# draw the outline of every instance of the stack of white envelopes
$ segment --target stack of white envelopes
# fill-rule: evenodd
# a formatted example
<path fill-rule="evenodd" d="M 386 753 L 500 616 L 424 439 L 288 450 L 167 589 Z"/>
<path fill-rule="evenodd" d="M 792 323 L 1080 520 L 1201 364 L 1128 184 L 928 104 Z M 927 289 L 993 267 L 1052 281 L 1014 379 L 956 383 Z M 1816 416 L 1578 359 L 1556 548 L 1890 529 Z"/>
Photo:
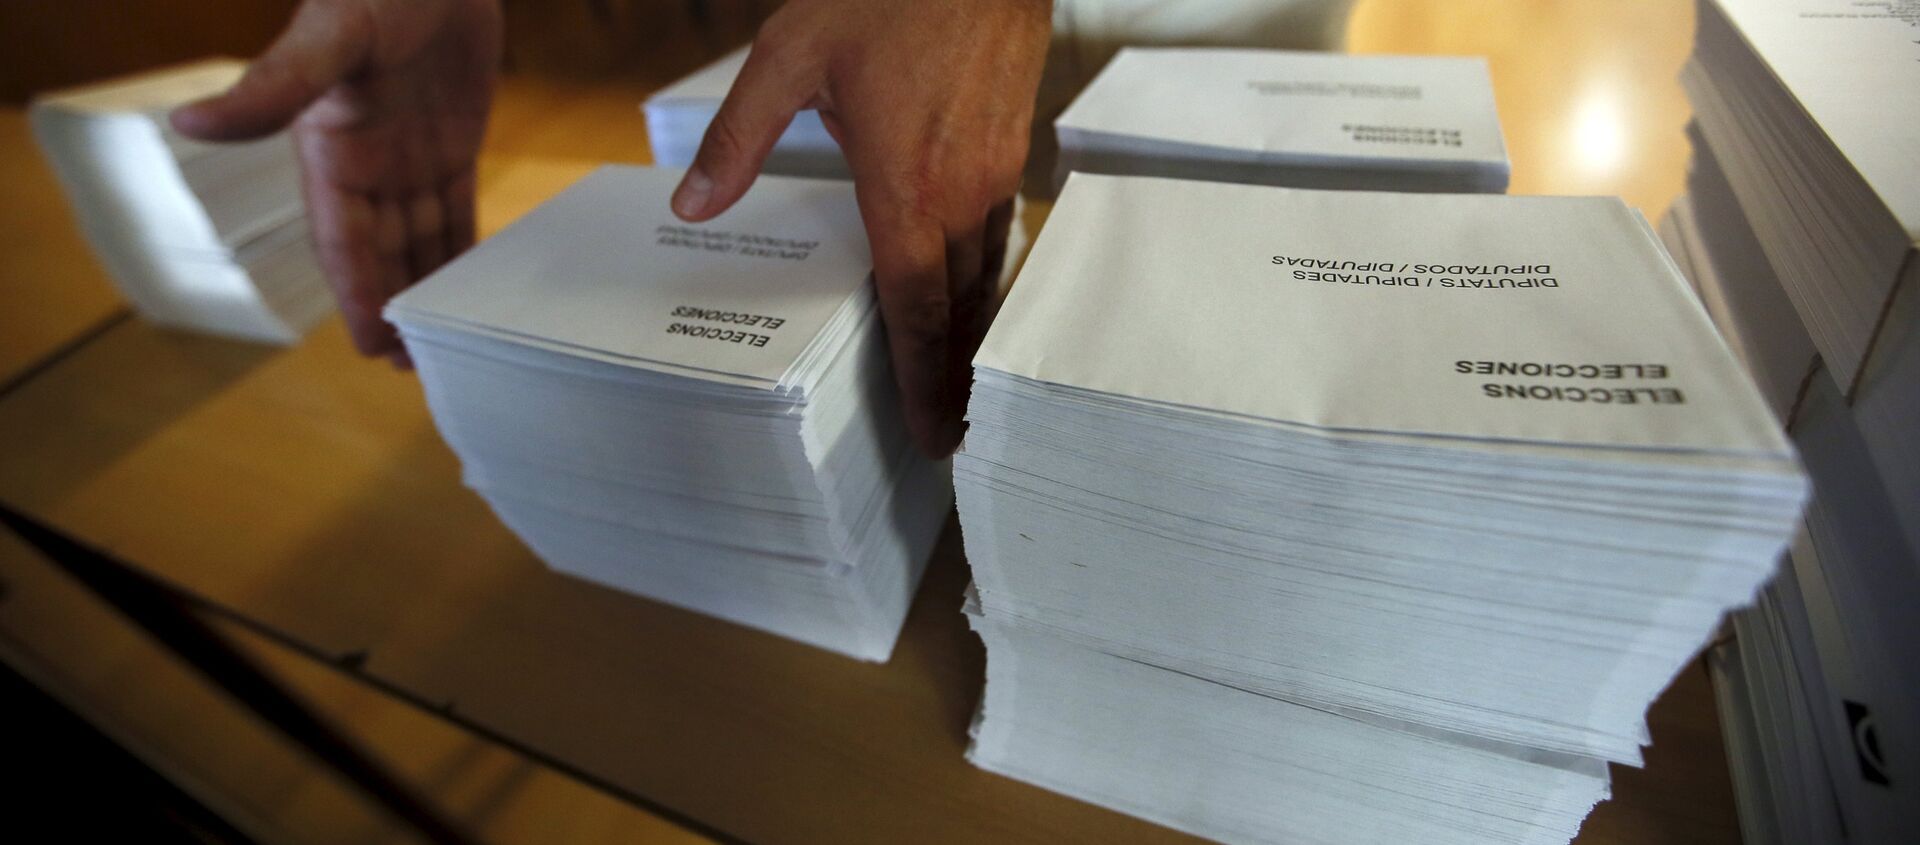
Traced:
<path fill-rule="evenodd" d="M 417 364 L 436 423 L 463 463 L 467 481 L 538 555 L 556 570 L 867 660 L 887 659 L 951 499 L 947 469 L 912 450 L 899 413 L 868 277 L 870 263 L 849 184 L 765 177 L 736 208 L 709 224 L 682 224 L 667 208 L 678 171 L 604 167 L 394 300 L 387 310 Z"/>
<path fill-rule="evenodd" d="M 1712 149 L 1697 138 L 1688 195 L 1675 202 L 1662 223 L 1662 233 L 1717 324 L 1797 441 L 1815 489 L 1802 528 L 1778 577 L 1753 608 L 1732 616 L 1733 636 L 1714 649 L 1712 667 L 1745 839 L 1749 842 L 1902 842 L 1920 821 L 1915 784 L 1894 761 L 1914 758 L 1920 715 L 1920 683 L 1906 670 L 1920 645 L 1920 619 L 1908 610 L 1920 601 L 1920 569 L 1900 530 L 1897 501 L 1889 495 L 1859 421 L 1821 361 L 1718 167 Z"/>
<path fill-rule="evenodd" d="M 1443 192 L 1503 192 L 1508 184 L 1509 168 L 1486 62 L 1477 58 L 1355 55 L 1224 48 L 1128 48 L 1121 51 L 1054 123 L 1060 149 L 1056 185 L 1071 172 L 1150 176 L 1314 188 Z"/>
<path fill-rule="evenodd" d="M 1544 752 L 1268 695 L 1105 649 L 1088 648 L 1043 629 L 983 614 L 976 599 L 969 599 L 968 616 L 988 650 L 988 676 L 968 757 L 984 768 L 1187 832 L 1226 842 L 1413 842 L 1432 843 L 1565 842 L 1609 788 L 1605 763 L 1589 758 Z"/>
<path fill-rule="evenodd" d="M 976 624 L 988 640 L 988 686 L 972 757 L 989 768 L 1218 839 L 1559 842 L 1569 838 L 1606 787 L 1604 762 L 1639 763 L 1646 707 L 1709 638 L 1727 609 L 1751 602 L 1791 534 L 1806 490 L 1793 450 L 1641 218 L 1615 199 L 1338 193 L 1079 174 L 1068 185 L 977 359 L 968 438 L 954 465 L 962 522 L 978 595 Z M 1192 772 L 1190 786 L 1172 789 L 1156 772 Z"/>
<path fill-rule="evenodd" d="M 1734 636 L 1715 649 L 1717 694 L 1746 841 L 1757 843 L 1831 842 L 1900 843 L 1910 840 L 1920 817 L 1907 761 L 1915 758 L 1914 727 L 1920 723 L 1920 684 L 1910 670 L 1920 638 L 1920 617 L 1910 611 L 1920 596 L 1911 553 L 1905 546 L 1869 450 L 1836 388 L 1823 376 L 1812 380 L 1796 412 L 1794 431 L 1816 490 L 1781 576 L 1754 607 L 1732 617 Z"/>
<path fill-rule="evenodd" d="M 651 95 L 642 105 L 655 164 L 664 167 L 686 167 L 692 163 L 709 126 L 746 61 L 749 48 L 742 48 Z M 766 159 L 762 169 L 764 173 L 822 178 L 847 178 L 847 164 L 836 141 L 828 133 L 818 112 L 807 108 L 797 113 Z"/>
<path fill-rule="evenodd" d="M 166 117 L 173 108 L 224 91 L 238 79 L 245 65 L 233 60 L 211 60 L 36 97 L 30 109 L 35 135 L 63 184 L 85 234 L 124 296 L 149 320 L 165 325 L 266 342 L 291 343 L 330 311 L 331 301 L 307 231 L 292 141 L 283 133 L 250 143 L 205 144 L 174 133 Z"/>
<path fill-rule="evenodd" d="M 1707 0 L 1701 3 L 1694 55 L 1683 76 L 1701 134 L 1711 147 L 1759 243 L 1832 378 L 1854 409 L 1888 489 L 1902 505 L 1898 511 L 1909 545 L 1920 549 L 1920 440 L 1911 435 L 1913 421 L 1920 418 L 1920 181 L 1913 172 L 1920 139 L 1920 62 L 1914 57 L 1919 30 L 1910 11 L 1836 4 L 1831 9 L 1783 0 Z"/>
<path fill-rule="evenodd" d="M 1723 332 L 1776 402 L 1806 461 L 1815 493 L 1783 579 L 1756 609 L 1735 619 L 1736 639 L 1721 649 L 1717 679 L 1748 841 L 1906 842 L 1920 823 L 1920 678 L 1908 669 L 1920 655 L 1920 515 L 1920 447 L 1912 433 L 1920 412 L 1920 190 L 1911 165 L 1920 143 L 1920 62 L 1916 62 L 1914 16 L 1895 5 L 1806 4 L 1781 0 L 1711 0 L 1700 4 L 1694 57 L 1682 75 L 1698 121 L 1688 195 L 1670 210 L 1665 225 Z"/>
<path fill-rule="evenodd" d="M 1688 129 L 1694 152 L 1687 180 L 1688 193 L 1676 201 L 1660 224 L 1660 237 L 1696 290 L 1713 321 L 1766 398 L 1777 419 L 1786 424 L 1818 366 L 1818 354 L 1735 197 L 1719 163 L 1694 126 Z"/>

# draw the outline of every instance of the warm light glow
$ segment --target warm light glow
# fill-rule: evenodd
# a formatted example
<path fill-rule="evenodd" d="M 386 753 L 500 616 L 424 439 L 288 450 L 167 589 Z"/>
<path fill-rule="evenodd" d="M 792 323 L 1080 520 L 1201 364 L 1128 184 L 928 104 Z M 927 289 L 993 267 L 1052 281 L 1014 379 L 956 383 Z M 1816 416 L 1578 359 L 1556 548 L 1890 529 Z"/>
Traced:
<path fill-rule="evenodd" d="M 1626 149 L 1625 118 L 1614 99 L 1603 94 L 1590 94 L 1580 103 L 1572 125 L 1571 145 L 1574 159 L 1591 175 L 1611 174 L 1621 165 Z"/>

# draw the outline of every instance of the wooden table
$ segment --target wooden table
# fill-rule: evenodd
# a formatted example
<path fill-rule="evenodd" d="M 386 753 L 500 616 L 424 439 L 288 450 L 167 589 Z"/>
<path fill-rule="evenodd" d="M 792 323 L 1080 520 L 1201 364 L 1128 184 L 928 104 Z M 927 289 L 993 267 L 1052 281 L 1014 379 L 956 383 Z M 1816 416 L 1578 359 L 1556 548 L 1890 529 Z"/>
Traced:
<path fill-rule="evenodd" d="M 6 186 L 8 201 L 0 204 L 0 296 L 0 392 L 32 369 L 52 359 L 65 347 L 125 315 L 125 308 L 101 267 L 88 253 L 84 240 L 69 214 L 59 185 L 35 147 L 25 113 L 17 109 L 0 110 L 0 183 Z"/>
<path fill-rule="evenodd" d="M 984 669 L 981 649 L 957 611 L 966 568 L 950 525 L 890 664 L 874 667 L 548 573 L 459 482 L 458 465 L 435 432 L 413 378 L 354 356 L 336 319 L 295 348 L 277 350 L 173 333 L 130 319 L 113 324 L 0 398 L 0 499 L 128 559 L 194 596 L 208 608 L 454 721 L 550 761 L 612 791 L 681 813 L 724 835 L 753 842 L 1152 842 L 1184 839 L 1171 831 L 974 769 L 960 756 Z M 1514 159 L 1516 192 L 1619 192 L 1655 215 L 1680 188 L 1685 107 L 1672 76 L 1685 54 L 1692 13 L 1684 3 L 1383 2 L 1356 11 L 1355 50 L 1484 53 L 1491 56 Z M 644 157 L 635 84 L 587 87 L 515 81 L 503 99 L 482 171 L 484 229 L 494 230 L 602 160 Z M 1597 810 L 1583 831 L 1582 842 L 1718 842 L 1738 839 L 1710 688 L 1697 667 L 1686 672 L 1650 714 L 1654 740 L 1645 770 L 1616 769 L 1615 798 Z M 5 271 L 91 266 L 74 239 L 9 242 Z M 58 336 L 96 322 L 114 306 L 51 309 L 67 318 L 18 317 L 12 288 L 0 312 Z M 29 216 L 63 220 L 50 192 L 28 193 Z M 0 567 L 29 564 L 0 545 Z"/>

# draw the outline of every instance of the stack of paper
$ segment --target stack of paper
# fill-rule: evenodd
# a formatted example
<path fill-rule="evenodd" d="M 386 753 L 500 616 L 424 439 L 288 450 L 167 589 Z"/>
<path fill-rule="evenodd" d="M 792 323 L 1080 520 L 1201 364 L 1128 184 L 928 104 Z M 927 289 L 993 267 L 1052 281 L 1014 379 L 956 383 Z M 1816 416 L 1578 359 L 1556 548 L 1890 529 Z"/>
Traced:
<path fill-rule="evenodd" d="M 1128 49 L 1122 50 L 1054 123 L 1060 148 L 1056 184 L 1072 171 L 1320 188 L 1445 192 L 1503 192 L 1508 184 L 1509 168 L 1486 64 L 1479 58 L 1350 55 L 1247 49 Z"/>
<path fill-rule="evenodd" d="M 693 162 L 708 127 L 747 59 L 748 48 L 742 48 L 653 94 L 642 105 L 656 167 L 687 167 Z M 838 145 L 827 131 L 817 110 L 800 110 L 778 141 L 763 166 L 764 173 L 822 178 L 847 178 L 848 167 Z"/>
<path fill-rule="evenodd" d="M 1911 778 L 1894 778 L 1891 761 L 1916 758 L 1915 727 L 1920 725 L 1920 682 L 1901 667 L 1913 663 L 1920 621 L 1909 609 L 1920 602 L 1920 581 L 1893 506 L 1857 420 L 1818 355 L 1723 177 L 1711 148 L 1697 137 L 1688 195 L 1675 203 L 1661 226 L 1665 237 L 1728 341 L 1793 430 L 1816 490 L 1782 573 L 1753 609 L 1733 616 L 1733 639 L 1716 648 L 1712 663 L 1745 835 L 1748 842 L 1898 842 L 1920 823 Z"/>
<path fill-rule="evenodd" d="M 1309 841 L 1346 834 L 1362 815 L 1396 841 L 1565 841 L 1605 789 L 1603 761 L 1638 763 L 1647 706 L 1714 631 L 1725 609 L 1751 602 L 1791 533 L 1806 487 L 1790 446 L 1641 219 L 1615 199 L 1333 193 L 1081 174 L 1070 182 L 977 359 L 969 435 L 954 472 L 990 671 L 973 757 L 982 765 L 1207 835 Z M 1233 793 L 1201 800 L 1159 781 L 1154 770 L 1220 774 Z M 1062 696 L 1080 684 L 1101 691 L 1113 714 L 1097 718 Z M 1286 791 L 1317 779 L 1313 800 Z M 1289 724 L 1275 737 L 1242 726 Z"/>
<path fill-rule="evenodd" d="M 983 615 L 977 603 L 969 603 L 969 618 L 989 649 L 988 679 L 968 756 L 981 767 L 1182 830 L 1226 842 L 1409 842 L 1432 843 L 1565 842 L 1609 788 L 1605 764 L 1589 758 L 1537 751 L 1254 692 L 1109 651 L 1082 647 L 1036 627 Z"/>
<path fill-rule="evenodd" d="M 1912 778 L 1894 779 L 1889 761 L 1920 757 L 1920 680 L 1907 670 L 1920 643 L 1920 618 L 1909 611 L 1920 602 L 1920 580 L 1894 508 L 1857 422 L 1800 324 L 1736 205 L 1729 204 L 1710 149 L 1697 141 L 1689 195 L 1674 203 L 1661 229 L 1726 338 L 1791 427 L 1816 489 L 1780 579 L 1766 589 L 1756 607 L 1732 616 L 1734 638 L 1714 650 L 1715 682 L 1747 842 L 1901 842 L 1920 822 Z"/>
<path fill-rule="evenodd" d="M 1665 226 L 1721 329 L 1783 412 L 1814 481 L 1814 499 L 1788 565 L 1792 571 L 1754 611 L 1735 618 L 1736 637 L 1718 660 L 1722 710 L 1742 795 L 1742 820 L 1750 841 L 1905 842 L 1920 825 L 1920 680 L 1907 668 L 1920 658 L 1920 545 L 1920 451 L 1911 432 L 1920 410 L 1920 194 L 1911 171 L 1920 128 L 1910 111 L 1920 90 L 1913 15 L 1891 6 L 1772 0 L 1721 0 L 1701 3 L 1695 54 L 1683 76 L 1698 122 L 1689 195 L 1670 210 Z"/>
<path fill-rule="evenodd" d="M 1717 160 L 1693 127 L 1688 128 L 1695 152 L 1687 180 L 1688 193 L 1677 201 L 1660 223 L 1662 240 L 1693 285 L 1701 301 L 1733 351 L 1760 388 L 1774 414 L 1784 426 L 1790 419 L 1818 362 L 1818 354 L 1741 209 Z"/>
<path fill-rule="evenodd" d="M 1910 670 L 1920 638 L 1920 617 L 1910 611 L 1920 600 L 1920 582 L 1865 443 L 1831 378 L 1821 371 L 1798 406 L 1793 428 L 1817 490 L 1779 579 L 1767 589 L 1755 608 L 1733 615 L 1733 638 L 1716 649 L 1712 664 L 1746 840 L 1755 843 L 1838 842 L 1905 843 L 1920 826 L 1920 806 L 1908 763 L 1919 752 L 1913 728 L 1920 723 L 1920 680 Z"/>
<path fill-rule="evenodd" d="M 1786 0 L 1703 0 L 1695 51 L 1683 77 L 1702 134 L 1715 153 L 1761 247 L 1838 387 L 1851 403 L 1898 509 L 1909 544 L 1920 549 L 1920 445 L 1911 435 L 1912 421 L 1920 418 L 1920 284 L 1920 181 L 1913 177 L 1916 150 L 1920 150 L 1920 66 L 1913 41 L 1920 37 L 1911 11 L 1834 2 L 1808 4 Z"/>
<path fill-rule="evenodd" d="M 125 297 L 148 319 L 166 325 L 268 342 L 291 343 L 329 312 L 331 301 L 307 231 L 293 147 L 285 133 L 243 144 L 204 144 L 173 132 L 166 116 L 174 107 L 225 91 L 240 77 L 245 65 L 232 60 L 211 60 L 37 97 L 30 108 L 35 135 L 63 184 L 85 234 Z"/>
<path fill-rule="evenodd" d="M 1339 51 L 1345 45 L 1352 0 L 1212 0 L 1203 4 L 1185 4 L 1172 14 L 1162 0 L 1055 0 L 1049 49 L 1038 90 L 1026 180 L 1028 190 L 1045 188 L 1049 197 L 1056 186 L 1051 184 L 1058 160 L 1052 123 L 1120 50 L 1129 47 L 1230 47 Z"/>
<path fill-rule="evenodd" d="M 436 423 L 464 464 L 466 480 L 549 566 L 566 573 L 868 660 L 886 660 L 951 499 L 946 468 L 912 450 L 900 418 L 868 276 L 870 265 L 852 190 L 844 183 L 767 177 L 733 210 L 706 225 L 683 224 L 667 208 L 680 172 L 605 166 L 393 301 L 387 311 L 417 364 Z"/>

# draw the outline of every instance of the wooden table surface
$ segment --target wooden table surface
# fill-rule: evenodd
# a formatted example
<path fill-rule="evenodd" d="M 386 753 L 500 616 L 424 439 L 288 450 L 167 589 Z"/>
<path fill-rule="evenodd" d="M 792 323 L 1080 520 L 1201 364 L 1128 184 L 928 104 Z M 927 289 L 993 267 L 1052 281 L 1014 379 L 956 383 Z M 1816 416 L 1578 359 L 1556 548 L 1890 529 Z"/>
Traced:
<path fill-rule="evenodd" d="M 891 663 L 874 667 L 548 573 L 464 487 L 410 376 L 355 357 L 335 318 L 291 350 L 264 348 L 164 331 L 132 319 L 111 324 L 0 396 L 0 498 L 136 563 L 223 614 L 446 717 L 524 749 L 597 783 L 750 842 L 1174 842 L 1180 834 L 974 769 L 963 761 L 964 731 L 982 683 L 983 653 L 957 611 L 966 568 L 950 524 Z M 1515 193 L 1619 193 L 1654 217 L 1681 188 L 1686 107 L 1673 77 L 1687 51 L 1692 12 L 1685 2 L 1494 2 L 1379 0 L 1356 9 L 1352 48 L 1362 52 L 1478 53 L 1490 56 L 1515 168 Z M 515 79 L 505 87 L 482 167 L 482 228 L 492 232 L 603 160 L 645 160 L 644 134 L 635 105 L 649 81 L 588 85 Z M 1695 666 L 1654 706 L 1647 768 L 1615 770 L 1615 798 L 1596 810 L 1581 842 L 1725 842 L 1739 838 L 1709 684 Z M 44 178 L 8 211 L 43 234 L 6 236 L 0 306 L 0 374 L 25 371 L 117 309 Z M 37 178 L 12 134 L 0 136 L 0 166 L 21 185 Z M 0 114 L 0 131 L 13 132 L 20 116 Z"/>
<path fill-rule="evenodd" d="M 69 215 L 58 184 L 34 145 L 24 112 L 17 109 L 0 109 L 0 183 L 6 186 L 9 201 L 0 204 L 0 391 L 23 376 L 29 369 L 51 359 L 59 350 L 125 313 L 122 301 L 99 264 L 90 257 L 84 240 Z"/>

